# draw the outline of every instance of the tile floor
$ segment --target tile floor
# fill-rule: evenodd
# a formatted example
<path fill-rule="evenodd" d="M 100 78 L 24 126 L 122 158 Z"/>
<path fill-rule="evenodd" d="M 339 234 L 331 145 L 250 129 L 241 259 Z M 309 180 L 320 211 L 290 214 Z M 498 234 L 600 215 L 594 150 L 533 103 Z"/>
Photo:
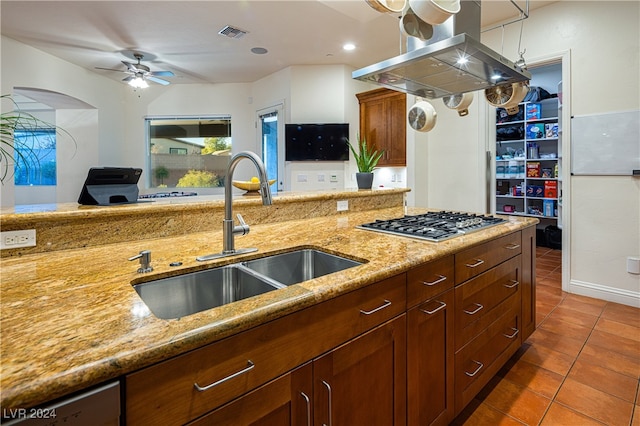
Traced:
<path fill-rule="evenodd" d="M 551 425 L 570 426 L 609 425 L 640 426 L 640 309 L 596 299 L 566 293 L 561 290 L 561 251 L 537 247 L 537 329 L 492 381 L 479 394 L 476 398 L 454 421 L 454 425 Z"/>

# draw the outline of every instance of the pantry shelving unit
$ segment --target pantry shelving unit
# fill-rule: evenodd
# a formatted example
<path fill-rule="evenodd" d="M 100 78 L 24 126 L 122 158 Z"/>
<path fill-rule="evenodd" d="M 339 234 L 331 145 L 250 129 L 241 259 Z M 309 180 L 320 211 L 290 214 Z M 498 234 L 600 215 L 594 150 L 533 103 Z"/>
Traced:
<path fill-rule="evenodd" d="M 561 228 L 560 216 L 562 187 L 562 137 L 558 97 L 554 96 L 540 101 L 520 103 L 518 114 L 509 116 L 504 109 L 496 109 L 496 213 L 511 215 L 532 216 L 540 219 L 542 227 L 549 225 L 555 225 Z"/>

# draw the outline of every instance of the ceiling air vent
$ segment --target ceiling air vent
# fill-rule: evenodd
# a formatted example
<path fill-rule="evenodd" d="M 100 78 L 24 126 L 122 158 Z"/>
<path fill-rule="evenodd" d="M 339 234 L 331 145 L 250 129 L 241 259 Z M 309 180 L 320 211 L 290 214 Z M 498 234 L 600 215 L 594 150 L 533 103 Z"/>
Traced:
<path fill-rule="evenodd" d="M 220 35 L 226 36 L 230 38 L 240 39 L 241 38 L 248 33 L 245 31 L 228 25 L 218 32 L 219 36 Z"/>

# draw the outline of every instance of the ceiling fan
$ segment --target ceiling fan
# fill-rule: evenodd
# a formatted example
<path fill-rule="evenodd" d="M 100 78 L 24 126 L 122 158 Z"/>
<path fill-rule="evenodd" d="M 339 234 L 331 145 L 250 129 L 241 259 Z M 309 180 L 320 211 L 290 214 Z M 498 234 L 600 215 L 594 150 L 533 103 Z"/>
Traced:
<path fill-rule="evenodd" d="M 147 80 L 163 85 L 170 85 L 169 81 L 157 77 L 172 77 L 176 75 L 170 71 L 151 71 L 148 66 L 141 64 L 141 60 L 145 57 L 139 53 L 133 53 L 133 57 L 138 60 L 136 64 L 125 61 L 121 61 L 127 68 L 127 70 L 123 70 L 98 67 L 96 69 L 121 72 L 131 74 L 122 80 L 126 82 L 130 85 L 137 88 L 144 88 L 148 87 Z"/>

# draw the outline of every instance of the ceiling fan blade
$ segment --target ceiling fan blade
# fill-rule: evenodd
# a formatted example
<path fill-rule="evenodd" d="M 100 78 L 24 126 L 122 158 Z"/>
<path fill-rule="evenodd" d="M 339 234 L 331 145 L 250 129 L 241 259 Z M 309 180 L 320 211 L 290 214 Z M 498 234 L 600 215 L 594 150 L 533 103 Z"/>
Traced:
<path fill-rule="evenodd" d="M 176 76 L 175 75 L 173 72 L 169 71 L 154 71 L 149 74 L 151 76 L 170 77 Z"/>
<path fill-rule="evenodd" d="M 127 77 L 122 80 L 123 81 L 128 82 L 136 78 L 135 76 L 131 75 Z"/>
<path fill-rule="evenodd" d="M 124 70 L 118 69 L 107 68 L 101 67 L 95 67 L 95 69 L 106 70 L 111 71 L 122 72 L 124 73 L 129 72 Z"/>
<path fill-rule="evenodd" d="M 153 76 L 149 75 L 145 77 L 149 80 L 162 85 L 169 85 L 170 83 L 170 82 Z"/>

